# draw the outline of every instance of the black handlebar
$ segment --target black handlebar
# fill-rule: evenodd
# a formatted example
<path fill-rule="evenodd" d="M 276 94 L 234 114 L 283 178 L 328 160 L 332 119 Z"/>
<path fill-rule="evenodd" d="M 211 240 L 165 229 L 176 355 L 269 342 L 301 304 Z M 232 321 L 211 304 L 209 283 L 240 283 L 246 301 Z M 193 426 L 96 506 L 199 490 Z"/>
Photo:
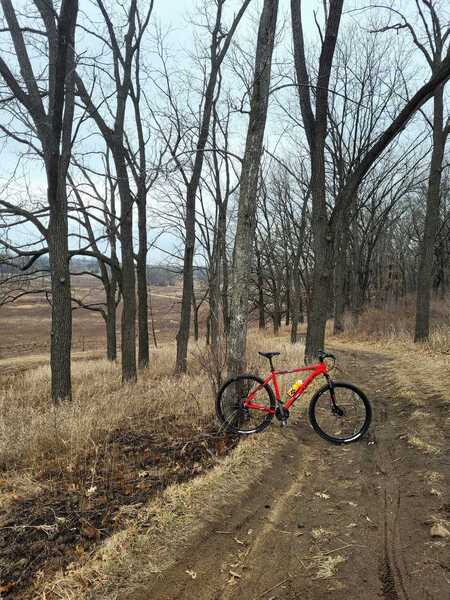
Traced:
<path fill-rule="evenodd" d="M 322 350 L 319 350 L 318 353 L 318 358 L 321 363 L 322 361 L 323 363 L 324 359 L 329 358 L 333 360 L 334 361 L 336 361 L 336 357 L 332 353 L 328 353 Z"/>

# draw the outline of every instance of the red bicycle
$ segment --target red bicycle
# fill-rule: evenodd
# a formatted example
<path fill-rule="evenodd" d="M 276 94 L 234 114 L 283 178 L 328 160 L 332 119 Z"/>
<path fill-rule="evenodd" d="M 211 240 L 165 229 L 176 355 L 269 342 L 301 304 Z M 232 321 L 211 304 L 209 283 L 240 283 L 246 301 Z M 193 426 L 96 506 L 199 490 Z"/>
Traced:
<path fill-rule="evenodd" d="M 269 360 L 271 372 L 264 380 L 252 374 L 246 374 L 230 379 L 221 387 L 216 402 L 216 414 L 226 430 L 233 433 L 248 434 L 260 432 L 267 428 L 275 415 L 284 427 L 287 423 L 291 407 L 316 377 L 325 376 L 326 384 L 314 394 L 309 406 L 309 419 L 314 430 L 323 438 L 333 443 L 344 444 L 359 440 L 367 431 L 371 423 L 372 413 L 371 405 L 365 394 L 351 383 L 333 381 L 329 374 L 330 369 L 334 367 L 336 359 L 334 355 L 320 350 L 318 354 L 319 363 L 289 370 L 275 370 L 272 360 L 280 352 L 258 352 Z M 303 382 L 298 381 L 289 390 L 287 399 L 283 402 L 281 398 L 277 378 L 278 376 L 302 372 L 312 372 Z M 331 361 L 331 365 L 326 364 L 327 359 Z M 273 388 L 269 385 L 272 381 Z"/>

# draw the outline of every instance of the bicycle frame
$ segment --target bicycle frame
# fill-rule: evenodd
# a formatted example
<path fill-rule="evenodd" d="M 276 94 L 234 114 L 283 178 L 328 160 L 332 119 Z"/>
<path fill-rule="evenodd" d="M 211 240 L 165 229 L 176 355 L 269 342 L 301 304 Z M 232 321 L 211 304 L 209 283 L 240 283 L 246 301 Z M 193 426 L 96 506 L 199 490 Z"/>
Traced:
<path fill-rule="evenodd" d="M 243 404 L 244 408 L 260 410 L 271 414 L 275 414 L 276 410 L 252 401 L 257 392 L 262 387 L 272 382 L 275 395 L 276 402 L 280 404 L 281 398 L 277 378 L 277 376 L 311 371 L 311 373 L 302 383 L 302 384 L 288 400 L 282 406 L 288 410 L 292 405 L 304 392 L 315 378 L 322 375 L 328 378 L 328 369 L 324 361 L 316 364 L 290 370 L 272 370 L 261 385 L 258 386 L 248 394 L 247 400 Z"/>

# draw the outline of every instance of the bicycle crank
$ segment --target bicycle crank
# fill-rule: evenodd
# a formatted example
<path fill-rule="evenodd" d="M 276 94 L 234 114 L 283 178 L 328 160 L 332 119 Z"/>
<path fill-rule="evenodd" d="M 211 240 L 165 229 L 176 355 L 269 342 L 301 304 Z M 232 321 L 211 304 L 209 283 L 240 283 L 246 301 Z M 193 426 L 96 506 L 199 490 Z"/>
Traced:
<path fill-rule="evenodd" d="M 289 410 L 279 403 L 276 409 L 275 414 L 276 418 L 279 420 L 282 427 L 286 427 L 287 425 L 287 421 L 289 417 Z"/>

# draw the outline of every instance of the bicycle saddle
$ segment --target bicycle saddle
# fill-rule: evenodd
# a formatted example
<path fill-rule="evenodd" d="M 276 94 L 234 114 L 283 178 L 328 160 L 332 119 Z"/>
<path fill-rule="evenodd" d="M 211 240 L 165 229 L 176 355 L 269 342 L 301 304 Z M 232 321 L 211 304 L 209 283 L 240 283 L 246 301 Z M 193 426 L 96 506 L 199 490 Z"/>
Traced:
<path fill-rule="evenodd" d="M 280 352 L 258 352 L 261 356 L 265 357 L 270 360 L 272 358 L 276 356 L 280 355 Z"/>

